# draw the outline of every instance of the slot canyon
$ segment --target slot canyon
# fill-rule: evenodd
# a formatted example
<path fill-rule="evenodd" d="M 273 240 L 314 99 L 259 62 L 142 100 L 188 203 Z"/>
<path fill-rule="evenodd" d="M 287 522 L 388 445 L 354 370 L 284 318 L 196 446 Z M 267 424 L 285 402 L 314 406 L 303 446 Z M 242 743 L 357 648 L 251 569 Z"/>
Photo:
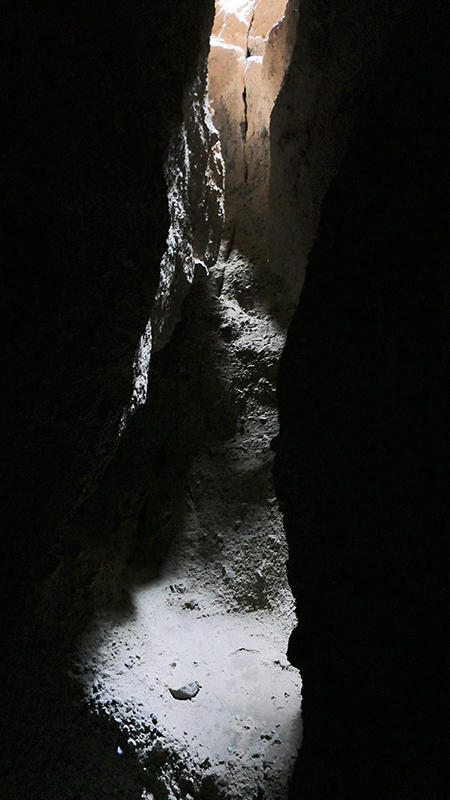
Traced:
<path fill-rule="evenodd" d="M 3 101 L 1 240 L 2 397 L 1 646 L 1 798 L 17 800 L 442 800 L 448 795 L 449 748 L 448 549 L 448 331 L 450 6 L 438 0 L 152 0 L 80 1 L 75 7 L 17 0 L 3 14 L 0 45 Z"/>

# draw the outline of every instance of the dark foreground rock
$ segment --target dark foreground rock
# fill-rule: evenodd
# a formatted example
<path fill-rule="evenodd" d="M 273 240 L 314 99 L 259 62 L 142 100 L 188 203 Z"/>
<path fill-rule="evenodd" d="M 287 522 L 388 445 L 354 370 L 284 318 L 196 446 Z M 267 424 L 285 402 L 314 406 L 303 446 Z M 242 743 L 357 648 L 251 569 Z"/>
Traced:
<path fill-rule="evenodd" d="M 289 657 L 303 674 L 304 740 L 291 788 L 292 799 L 371 798 L 378 800 L 438 799 L 446 796 L 448 693 L 448 538 L 447 474 L 448 446 L 444 408 L 448 346 L 449 155 L 448 106 L 450 12 L 442 3 L 417 4 L 394 37 L 389 57 L 366 108 L 356 139 L 328 193 L 299 306 L 290 328 L 279 372 L 279 408 L 281 427 L 276 449 L 275 480 L 284 515 L 290 553 L 287 572 L 297 602 L 299 623 L 290 640 Z"/>
<path fill-rule="evenodd" d="M 131 397 L 134 353 L 151 312 L 169 225 L 166 184 L 163 169 L 170 138 L 182 121 L 182 95 L 195 76 L 200 51 L 207 46 L 213 10 L 212 1 L 185 2 L 170 9 L 166 3 L 118 2 L 107 8 L 101 3 L 82 3 L 70 9 L 56 8 L 50 2 L 35 8 L 21 0 L 3 15 L 1 44 L 5 125 L 2 130 L 2 157 L 1 254 L 3 269 L 0 315 L 4 326 L 1 369 L 4 401 L 1 417 L 3 463 L 2 490 L 1 584 L 8 613 L 1 616 L 5 623 L 35 583 L 59 565 L 48 553 L 66 516 L 92 491 L 116 447 L 121 413 Z"/>

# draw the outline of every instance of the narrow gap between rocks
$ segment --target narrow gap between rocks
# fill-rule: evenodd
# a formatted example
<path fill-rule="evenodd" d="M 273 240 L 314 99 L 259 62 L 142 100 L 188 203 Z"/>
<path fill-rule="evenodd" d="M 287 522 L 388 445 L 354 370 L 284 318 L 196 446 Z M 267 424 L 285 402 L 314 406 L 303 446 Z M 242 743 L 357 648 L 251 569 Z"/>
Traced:
<path fill-rule="evenodd" d="M 209 96 L 225 162 L 225 222 L 218 260 L 193 281 L 173 333 L 155 347 L 155 324 L 147 395 L 162 397 L 155 414 L 160 428 L 147 443 L 158 455 L 154 465 L 153 482 L 141 507 L 137 537 L 125 578 L 128 612 L 99 614 L 83 640 L 75 669 L 93 708 L 115 720 L 126 737 L 117 746 L 117 759 L 123 758 L 127 747 L 135 752 L 147 778 L 142 798 L 261 798 L 277 800 L 287 796 L 287 785 L 301 740 L 300 675 L 286 660 L 287 641 L 295 623 L 294 606 L 286 575 L 287 547 L 272 483 L 270 442 L 277 435 L 276 369 L 293 306 L 281 279 L 270 271 L 265 236 L 268 197 L 270 112 L 290 57 L 286 43 L 285 0 L 218 0 L 209 56 Z M 147 344 L 152 341 L 152 331 L 146 330 Z"/>

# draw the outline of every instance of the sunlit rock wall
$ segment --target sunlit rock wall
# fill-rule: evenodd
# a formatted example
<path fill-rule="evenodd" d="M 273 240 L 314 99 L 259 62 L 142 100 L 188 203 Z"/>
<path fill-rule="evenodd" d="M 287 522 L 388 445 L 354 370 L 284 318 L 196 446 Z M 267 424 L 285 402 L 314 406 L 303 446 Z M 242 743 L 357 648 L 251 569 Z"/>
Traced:
<path fill-rule="evenodd" d="M 195 277 L 207 273 L 217 260 L 224 221 L 224 166 L 218 133 L 213 123 L 207 95 L 207 45 L 201 53 L 194 80 L 185 92 L 182 105 L 183 122 L 172 135 L 164 167 L 168 199 L 170 223 L 165 252 L 161 261 L 158 286 L 150 318 L 138 345 L 133 364 L 133 391 L 122 417 L 122 427 L 139 405 L 143 404 L 147 398 L 148 370 L 152 352 L 160 350 L 169 340 L 179 319 L 182 303 Z"/>
<path fill-rule="evenodd" d="M 303 742 L 291 789 L 291 800 L 371 798 L 378 800 L 444 800 L 448 791 L 448 688 L 449 684 L 448 523 L 448 355 L 449 251 L 448 198 L 450 194 L 448 111 L 450 8 L 441 2 L 416 3 L 412 13 L 404 16 L 360 114 L 358 134 L 327 194 L 297 313 L 290 327 L 279 370 L 278 386 L 280 435 L 276 442 L 275 483 L 284 516 L 289 548 L 288 576 L 297 603 L 298 625 L 290 640 L 288 656 L 303 677 Z M 301 230 L 305 213 L 299 206 L 296 211 Z M 297 261 L 301 266 L 304 252 L 299 246 Z"/>
<path fill-rule="evenodd" d="M 212 33 L 209 63 L 209 93 L 214 112 L 214 122 L 220 133 L 226 169 L 226 200 L 225 204 L 226 238 L 248 254 L 266 250 L 265 226 L 270 160 L 269 135 L 270 113 L 290 57 L 295 27 L 291 22 L 295 3 L 289 3 L 285 14 L 286 0 L 219 0 L 216 6 L 216 15 Z"/>
<path fill-rule="evenodd" d="M 167 342 L 179 317 L 180 307 L 188 289 L 199 272 L 205 274 L 216 262 L 221 238 L 224 215 L 224 168 L 218 133 L 213 123 L 207 96 L 207 65 L 205 56 L 202 60 L 193 84 L 186 93 L 183 103 L 183 124 L 171 141 L 165 171 L 169 200 L 170 226 L 165 253 L 162 260 L 158 290 L 152 312 L 153 350 L 158 350 Z"/>
<path fill-rule="evenodd" d="M 295 46 L 289 68 L 271 116 L 270 139 L 272 165 L 269 195 L 268 236 L 271 267 L 288 281 L 297 298 L 304 278 L 308 255 L 315 237 L 322 201 L 331 179 L 336 172 L 354 134 L 360 100 L 368 83 L 381 62 L 387 40 L 412 0 L 389 3 L 378 0 L 327 2 L 320 0 L 302 0 L 299 7 Z"/>

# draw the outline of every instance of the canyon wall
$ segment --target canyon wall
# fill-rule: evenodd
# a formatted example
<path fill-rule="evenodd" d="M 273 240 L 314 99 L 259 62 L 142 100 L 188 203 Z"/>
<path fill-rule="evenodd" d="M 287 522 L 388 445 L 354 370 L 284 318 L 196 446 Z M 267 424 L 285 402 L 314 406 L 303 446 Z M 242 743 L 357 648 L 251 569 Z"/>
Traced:
<path fill-rule="evenodd" d="M 196 76 L 183 99 L 183 124 L 171 141 L 165 169 L 171 222 L 167 242 L 166 251 L 162 259 L 160 280 L 151 319 L 153 331 L 153 350 L 157 351 L 167 343 L 178 319 L 183 299 L 198 273 L 206 274 L 217 260 L 224 218 L 224 184 L 225 172 L 218 132 L 213 123 L 207 95 L 207 55 L 205 49 L 202 53 Z"/>
<path fill-rule="evenodd" d="M 378 799 L 445 798 L 448 751 L 448 500 L 447 496 L 448 446 L 444 409 L 448 376 L 448 227 L 449 167 L 448 106 L 450 13 L 445 4 L 417 2 L 398 27 L 371 90 L 361 108 L 357 135 L 327 194 L 300 301 L 281 360 L 278 385 L 280 434 L 276 442 L 275 479 L 289 544 L 288 576 L 297 604 L 298 626 L 291 637 L 288 656 L 302 673 L 304 738 L 291 786 L 291 798 L 311 799 L 372 797 Z M 297 240 L 290 255 L 302 269 L 305 244 Z M 304 232 L 306 209 L 297 208 L 298 234 Z M 282 104 L 277 105 L 275 128 L 281 122 Z M 291 143 L 296 159 L 303 157 L 295 140 Z M 348 31 L 347 46 L 355 33 Z"/>
<path fill-rule="evenodd" d="M 211 38 L 211 49 L 209 59 L 209 94 L 214 112 L 214 122 L 220 133 L 226 169 L 225 192 L 225 211 L 226 223 L 224 235 L 229 251 L 233 246 L 249 256 L 266 259 L 266 226 L 270 164 L 270 150 L 269 131 L 271 111 L 290 59 L 296 31 L 296 0 L 251 0 L 242 0 L 238 3 L 219 0 Z"/>
<path fill-rule="evenodd" d="M 2 374 L 5 401 L 1 419 L 3 454 L 2 588 L 8 613 L 2 615 L 3 623 L 14 614 L 38 578 L 52 572 L 60 562 L 51 552 L 64 520 L 91 494 L 117 446 L 120 420 L 133 392 L 133 359 L 151 312 L 170 224 L 165 169 L 170 144 L 183 122 L 183 96 L 195 78 L 201 51 L 206 57 L 214 3 L 184 1 L 174 9 L 165 3 L 119 2 L 107 10 L 102 3 L 81 3 L 74 10 L 56 9 L 49 2 L 34 9 L 23 0 L 3 15 L 1 51 L 3 61 L 5 116 L 2 154 L 2 322 L 4 326 Z"/>
<path fill-rule="evenodd" d="M 168 343 L 179 320 L 182 304 L 195 278 L 206 275 L 217 260 L 224 221 L 224 184 L 225 172 L 218 132 L 213 123 L 207 95 L 207 48 L 204 42 L 194 77 L 184 94 L 182 103 L 183 121 L 171 136 L 164 167 L 167 190 L 170 224 L 164 254 L 161 261 L 158 287 L 146 329 L 140 340 L 133 363 L 133 390 L 130 402 L 124 410 L 121 427 L 125 425 L 131 414 L 147 400 L 148 372 L 151 354 L 161 349 Z"/>
<path fill-rule="evenodd" d="M 125 414 L 145 396 L 148 347 L 171 335 L 188 282 L 215 260 L 221 228 L 221 166 L 216 137 L 202 94 L 214 7 L 212 0 L 186 0 L 175 5 L 162 2 L 79 3 L 70 10 L 45 2 L 36 8 L 21 0 L 3 14 L 0 47 L 6 125 L 2 128 L 1 289 L 3 404 L 1 418 L 2 474 L 0 569 L 2 612 L 0 741 L 1 795 L 5 798 L 66 798 L 84 775 L 83 797 L 100 798 L 119 791 L 130 798 L 143 773 L 132 757 L 116 764 L 117 747 L 111 744 L 120 734 L 113 720 L 99 720 L 90 713 L 68 672 L 69 657 L 94 608 L 123 602 L 122 571 L 134 542 L 130 532 L 138 514 L 146 480 L 161 476 L 159 425 L 152 420 L 155 437 L 145 440 L 140 416 Z M 174 230 L 174 204 L 184 211 L 183 230 Z M 158 396 L 150 411 L 157 413 L 166 402 Z M 167 288 L 175 302 L 167 307 Z M 168 287 L 161 281 L 171 269 Z M 151 337 L 150 316 L 156 333 Z"/>

